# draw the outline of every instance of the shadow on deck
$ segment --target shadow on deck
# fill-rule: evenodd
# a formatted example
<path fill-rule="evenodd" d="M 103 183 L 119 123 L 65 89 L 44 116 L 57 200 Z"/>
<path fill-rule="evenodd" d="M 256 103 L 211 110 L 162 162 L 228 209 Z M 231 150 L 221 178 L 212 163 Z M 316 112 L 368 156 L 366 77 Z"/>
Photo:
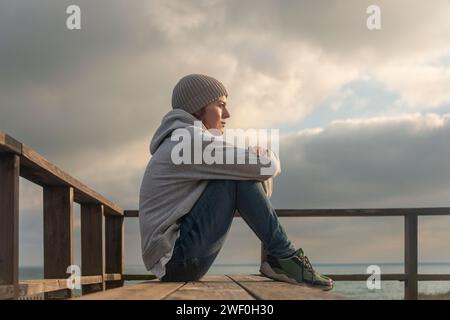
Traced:
<path fill-rule="evenodd" d="M 76 300 L 340 300 L 348 298 L 314 288 L 312 288 L 276 281 L 262 276 L 254 275 L 208 275 L 195 282 L 162 282 L 157 279 L 153 280 L 96 293 L 89 294 L 78 298 L 73 298 Z"/>

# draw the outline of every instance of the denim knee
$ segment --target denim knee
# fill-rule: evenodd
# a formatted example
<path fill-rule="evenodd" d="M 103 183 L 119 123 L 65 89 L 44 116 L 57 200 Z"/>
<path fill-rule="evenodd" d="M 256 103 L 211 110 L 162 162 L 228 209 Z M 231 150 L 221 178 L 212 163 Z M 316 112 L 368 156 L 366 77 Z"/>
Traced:
<path fill-rule="evenodd" d="M 166 266 L 166 275 L 160 280 L 166 282 L 179 282 L 196 281 L 203 277 L 207 273 L 214 261 L 217 256 L 218 252 L 217 252 L 209 256 L 196 258 L 190 258 L 185 261 L 181 262 L 169 262 Z"/>

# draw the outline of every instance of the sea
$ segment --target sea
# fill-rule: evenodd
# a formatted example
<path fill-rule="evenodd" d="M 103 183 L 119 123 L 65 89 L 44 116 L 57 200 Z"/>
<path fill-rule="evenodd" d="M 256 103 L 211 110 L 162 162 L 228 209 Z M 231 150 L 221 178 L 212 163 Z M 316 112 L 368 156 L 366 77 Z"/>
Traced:
<path fill-rule="evenodd" d="M 365 281 L 336 281 L 335 286 L 331 292 L 345 296 L 351 299 L 374 300 L 396 300 L 403 299 L 404 295 L 404 286 L 403 282 L 397 281 L 381 281 L 381 285 L 379 289 L 369 289 Z M 391 274 L 392 273 L 404 273 L 404 266 L 402 263 L 354 263 L 350 264 L 314 264 L 314 268 L 318 271 L 324 274 L 367 274 L 367 268 L 371 265 L 377 265 L 380 269 L 381 273 Z M 259 264 L 213 264 L 207 274 L 209 275 L 234 274 L 259 274 Z M 450 293 L 450 281 L 421 281 L 418 286 L 419 294 L 432 295 Z M 428 263 L 419 263 L 417 271 L 421 274 L 450 274 L 450 262 L 430 262 Z M 31 280 L 43 278 L 43 267 L 37 266 L 30 266 L 26 267 L 20 267 L 19 274 L 20 280 Z M 125 274 L 149 274 L 142 265 L 127 265 L 125 268 Z M 125 285 L 130 285 L 140 281 L 126 281 Z"/>

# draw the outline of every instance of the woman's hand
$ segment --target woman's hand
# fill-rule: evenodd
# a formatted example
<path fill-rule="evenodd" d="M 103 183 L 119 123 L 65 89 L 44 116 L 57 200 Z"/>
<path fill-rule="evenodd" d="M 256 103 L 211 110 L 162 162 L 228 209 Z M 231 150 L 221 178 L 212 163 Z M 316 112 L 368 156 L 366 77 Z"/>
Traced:
<path fill-rule="evenodd" d="M 261 146 L 249 146 L 248 148 L 250 152 L 252 152 L 258 156 L 258 157 L 262 155 L 263 156 L 268 156 L 268 149 L 260 147 Z"/>

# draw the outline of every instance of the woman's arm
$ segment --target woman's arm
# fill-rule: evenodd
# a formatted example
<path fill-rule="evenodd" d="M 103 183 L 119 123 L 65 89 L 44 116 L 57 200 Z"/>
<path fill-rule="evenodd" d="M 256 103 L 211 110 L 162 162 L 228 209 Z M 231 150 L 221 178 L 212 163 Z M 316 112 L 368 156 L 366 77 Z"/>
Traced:
<path fill-rule="evenodd" d="M 203 136 L 206 133 L 193 127 L 191 133 L 188 138 L 184 137 L 183 141 L 177 143 L 181 144 L 172 149 L 172 158 L 178 155 L 178 161 L 173 161 L 175 165 L 174 169 L 180 174 L 187 177 L 201 180 L 208 179 L 256 180 L 260 181 L 264 181 L 281 173 L 280 161 L 272 150 L 258 147 L 240 147 L 223 140 L 219 137 L 215 137 L 211 135 L 205 140 Z M 271 186 L 267 184 L 267 191 L 271 194 Z M 181 157 L 180 153 L 184 153 Z"/>

